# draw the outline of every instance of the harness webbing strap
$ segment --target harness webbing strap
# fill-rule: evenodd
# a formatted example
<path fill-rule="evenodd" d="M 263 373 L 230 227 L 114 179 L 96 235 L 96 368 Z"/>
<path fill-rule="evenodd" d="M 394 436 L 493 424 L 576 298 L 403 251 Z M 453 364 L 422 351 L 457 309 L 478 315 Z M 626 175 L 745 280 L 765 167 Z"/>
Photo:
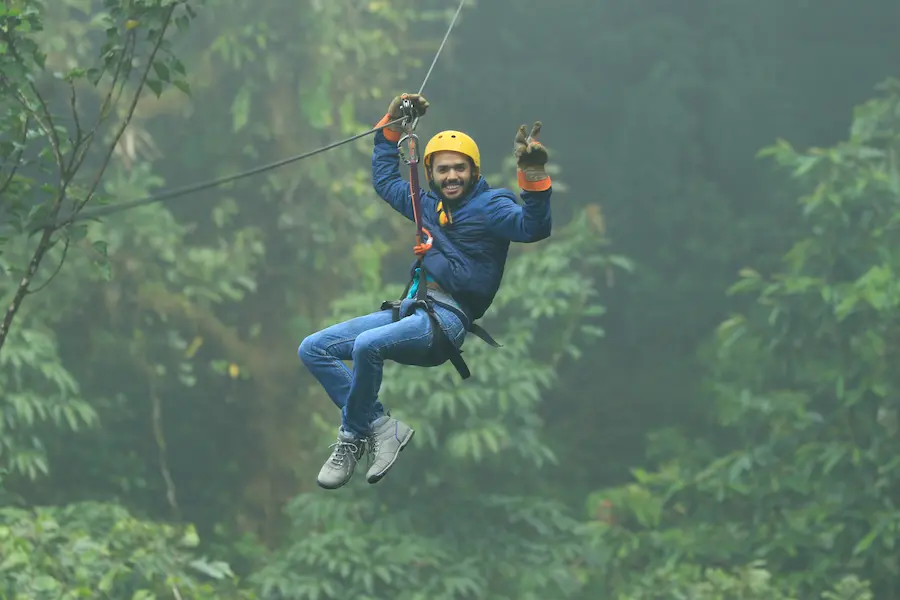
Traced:
<path fill-rule="evenodd" d="M 435 305 L 440 305 L 458 314 L 469 332 L 495 348 L 502 347 L 484 328 L 473 322 L 469 322 L 468 317 L 456 308 L 437 301 L 427 296 L 427 286 L 425 282 L 427 275 L 421 260 L 416 263 L 419 280 L 414 305 L 423 309 L 428 315 L 432 325 L 433 339 L 431 350 L 433 356 L 442 356 L 444 352 L 463 380 L 468 379 L 472 374 L 461 355 L 463 351 L 457 348 L 449 338 L 444 331 L 434 309 Z M 381 310 L 392 310 L 392 319 L 395 323 L 400 320 L 400 310 L 402 303 L 407 297 L 413 282 L 411 278 L 399 300 L 389 300 L 382 303 Z"/>
<path fill-rule="evenodd" d="M 496 348 L 503 347 L 482 327 L 476 323 L 472 323 L 470 327 L 469 332 L 473 334 L 486 343 Z"/>

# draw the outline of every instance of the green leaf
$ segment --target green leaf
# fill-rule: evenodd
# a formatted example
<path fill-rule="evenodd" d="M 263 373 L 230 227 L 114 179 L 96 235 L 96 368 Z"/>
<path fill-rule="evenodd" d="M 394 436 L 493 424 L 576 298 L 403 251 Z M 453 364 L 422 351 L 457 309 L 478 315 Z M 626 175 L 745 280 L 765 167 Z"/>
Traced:
<path fill-rule="evenodd" d="M 148 78 L 146 81 L 146 85 L 153 91 L 157 98 L 161 96 L 162 90 L 162 83 L 158 80 Z"/>
<path fill-rule="evenodd" d="M 181 545 L 187 547 L 192 548 L 198 546 L 200 541 L 196 529 L 193 525 L 189 525 L 186 529 L 184 533 L 180 542 Z"/>
<path fill-rule="evenodd" d="M 189 83 L 185 80 L 176 79 L 172 81 L 172 84 L 186 95 L 188 96 L 192 96 L 192 91 Z"/>
<path fill-rule="evenodd" d="M 11 571 L 23 565 L 29 564 L 28 557 L 23 551 L 13 551 L 0 562 L 0 572 L 7 571 Z"/>
<path fill-rule="evenodd" d="M 160 60 L 153 61 L 152 67 L 158 78 L 161 82 L 168 82 L 170 79 L 170 75 L 168 67 Z"/>
<path fill-rule="evenodd" d="M 242 130 L 248 122 L 251 103 L 251 92 L 249 87 L 245 85 L 240 88 L 232 104 L 231 110 L 233 117 L 233 128 L 235 132 Z"/>

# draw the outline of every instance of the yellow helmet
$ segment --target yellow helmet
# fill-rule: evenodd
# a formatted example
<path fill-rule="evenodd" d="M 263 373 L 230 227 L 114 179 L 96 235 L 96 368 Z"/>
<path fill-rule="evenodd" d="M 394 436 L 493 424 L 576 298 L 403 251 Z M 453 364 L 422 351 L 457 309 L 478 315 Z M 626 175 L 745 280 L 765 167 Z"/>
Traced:
<path fill-rule="evenodd" d="M 476 178 L 480 175 L 480 152 L 478 147 L 474 140 L 466 134 L 459 131 L 451 130 L 445 130 L 434 135 L 426 145 L 423 158 L 426 174 L 430 182 L 431 180 L 431 156 L 435 153 L 441 151 L 452 151 L 460 153 L 468 157 L 472 160 L 474 168 L 473 176 Z"/>

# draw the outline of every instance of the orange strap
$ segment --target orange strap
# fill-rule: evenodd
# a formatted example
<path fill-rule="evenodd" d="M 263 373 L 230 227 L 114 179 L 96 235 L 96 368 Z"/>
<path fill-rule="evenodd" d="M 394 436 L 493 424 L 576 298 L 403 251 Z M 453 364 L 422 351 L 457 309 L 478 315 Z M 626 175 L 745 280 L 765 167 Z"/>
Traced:
<path fill-rule="evenodd" d="M 394 142 L 398 142 L 401 137 L 401 133 L 392 130 L 385 127 L 382 131 L 385 137 L 389 141 Z M 380 127 L 393 120 L 387 112 L 382 118 L 376 125 L 376 127 Z"/>
<path fill-rule="evenodd" d="M 535 192 L 544 191 L 550 188 L 552 184 L 551 177 L 547 176 L 541 179 L 534 181 L 529 181 L 523 169 L 517 169 L 517 180 L 518 184 L 523 190 Z"/>
<path fill-rule="evenodd" d="M 416 244 L 413 248 L 414 253 L 421 258 L 432 248 L 433 244 L 433 238 L 429 230 L 423 227 L 422 230 L 423 234 L 425 234 L 425 239 L 421 244 Z"/>

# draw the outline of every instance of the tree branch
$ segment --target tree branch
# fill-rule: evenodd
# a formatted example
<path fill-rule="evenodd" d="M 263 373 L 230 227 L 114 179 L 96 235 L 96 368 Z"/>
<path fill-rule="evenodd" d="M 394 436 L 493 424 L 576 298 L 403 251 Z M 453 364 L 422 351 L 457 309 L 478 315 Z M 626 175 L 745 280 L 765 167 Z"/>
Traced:
<path fill-rule="evenodd" d="M 76 205 L 75 212 L 80 211 L 92 198 L 109 163 L 116 146 L 124 133 L 133 116 L 156 55 L 160 49 L 177 4 L 173 3 L 168 8 L 165 20 L 138 83 L 138 86 L 120 126 L 108 148 L 106 155 L 93 180 L 84 199 Z"/>
<path fill-rule="evenodd" d="M 167 9 L 164 22 L 148 59 L 147 65 L 142 74 L 135 93 L 121 125 L 116 133 L 84 199 L 80 202 L 76 202 L 75 212 L 81 210 L 93 196 L 108 165 L 115 149 L 134 113 L 156 55 L 162 45 L 177 3 L 173 3 Z M 40 239 L 23 277 L 19 283 L 13 298 L 4 315 L 3 321 L 0 325 L 0 351 L 2 349 L 13 321 L 26 295 L 35 275 L 51 245 L 52 236 L 58 227 L 49 226 L 44 228 Z M 44 128 L 50 136 L 60 173 L 60 186 L 49 215 L 50 221 L 54 221 L 67 194 L 68 186 L 74 173 L 67 173 L 61 153 L 61 146 L 46 104 L 34 84 L 30 82 L 30 88 L 35 93 L 50 126 Z M 9 86 L 24 103 L 25 109 L 33 113 L 39 122 L 37 111 L 28 105 L 27 101 L 15 86 Z M 16 51 L 8 35 L 3 34 L 12 53 Z M 27 69 L 26 63 L 15 53 L 16 59 Z M 7 78 L 0 74 L 0 82 L 8 82 Z"/>
<path fill-rule="evenodd" d="M 78 117 L 76 91 L 74 81 L 69 81 L 70 93 L 70 107 L 76 131 L 74 139 L 70 136 L 70 141 L 72 145 L 72 152 L 67 169 L 67 173 L 72 173 L 77 172 L 76 161 L 80 167 L 81 162 L 78 158 L 79 152 L 85 142 L 91 138 L 92 131 L 87 137 L 84 137 L 79 116 Z M 82 156 L 86 155 L 88 147 L 85 147 L 83 152 L 81 152 Z"/>
<path fill-rule="evenodd" d="M 33 80 L 29 78 L 29 87 L 40 106 L 43 116 L 46 120 L 46 125 L 41 124 L 50 139 L 60 178 L 60 184 L 64 180 L 65 174 L 65 162 L 62 153 L 62 146 L 55 125 L 52 115 L 46 102 Z M 24 59 L 19 53 L 14 41 L 8 33 L 3 32 L 3 37 L 12 56 L 23 68 L 27 70 L 28 66 Z M 26 108 L 31 111 L 36 111 L 26 103 Z"/>
<path fill-rule="evenodd" d="M 76 147 L 82 138 L 82 129 L 77 109 L 77 102 L 76 91 L 74 81 L 69 80 L 70 96 L 70 107 L 76 131 L 74 140 L 71 140 L 73 145 L 73 149 Z"/>
<path fill-rule="evenodd" d="M 57 267 L 47 280 L 36 289 L 32 290 L 26 290 L 26 294 L 34 294 L 46 288 L 59 273 L 61 271 L 62 267 L 65 262 L 70 243 L 70 238 L 66 235 L 62 256 Z"/>
<path fill-rule="evenodd" d="M 5 313 L 2 324 L 0 324 L 0 349 L 1 351 L 9 332 L 12 323 L 27 293 L 27 291 L 39 267 L 44 256 L 49 249 L 53 230 L 49 227 L 44 229 L 36 249 L 29 263 L 25 274 L 19 284 L 12 300 Z M 61 203 L 61 195 L 56 200 L 57 205 Z"/>
<path fill-rule="evenodd" d="M 158 451 L 159 467 L 166 486 L 166 497 L 176 519 L 180 519 L 180 511 L 176 497 L 176 487 L 168 466 L 167 453 L 167 447 L 162 422 L 162 408 L 160 398 L 154 387 L 151 389 L 152 419 L 153 432 Z"/>
<path fill-rule="evenodd" d="M 101 105 L 95 129 L 100 126 L 107 116 L 108 112 L 113 105 L 117 104 L 122 92 L 124 88 L 124 82 L 120 89 L 115 101 L 111 101 L 124 65 L 126 64 L 126 60 L 131 58 L 136 48 L 136 31 L 132 31 L 130 34 L 117 63 L 109 89 Z"/>
<path fill-rule="evenodd" d="M 0 197 L 7 190 L 19 168 L 27 140 L 28 127 L 29 127 L 31 120 L 31 116 L 26 116 L 20 142 L 20 147 L 17 152 L 14 153 L 13 165 L 8 175 L 0 186 Z"/>
<path fill-rule="evenodd" d="M 146 377 L 151 405 L 151 425 L 158 454 L 160 473 L 164 481 L 166 489 L 166 498 L 175 518 L 180 520 L 180 510 L 176 496 L 176 487 L 168 466 L 167 451 L 167 446 L 162 423 L 162 410 L 158 382 L 159 377 L 151 363 L 144 338 L 141 338 L 132 344 L 132 357 L 138 368 Z"/>
<path fill-rule="evenodd" d="M 27 112 L 31 118 L 33 118 L 44 131 L 49 136 L 48 125 L 43 122 L 42 117 L 36 109 L 30 105 L 27 98 L 22 93 L 20 89 L 16 86 L 2 73 L 0 73 L 0 83 L 11 93 Z"/>
<path fill-rule="evenodd" d="M 74 144 L 72 155 L 68 171 L 73 174 L 78 171 L 86 158 L 100 127 L 107 118 L 106 114 L 109 109 L 109 103 L 121 75 L 123 66 L 132 58 L 136 45 L 136 34 L 132 32 L 120 55 L 107 93 L 101 106 L 96 123 L 88 133 L 82 137 L 80 126 L 75 105 L 75 92 L 74 83 L 70 83 L 71 87 L 71 96 L 70 101 L 78 130 L 78 142 Z M 125 84 L 123 83 L 114 103 L 117 103 Z"/>

